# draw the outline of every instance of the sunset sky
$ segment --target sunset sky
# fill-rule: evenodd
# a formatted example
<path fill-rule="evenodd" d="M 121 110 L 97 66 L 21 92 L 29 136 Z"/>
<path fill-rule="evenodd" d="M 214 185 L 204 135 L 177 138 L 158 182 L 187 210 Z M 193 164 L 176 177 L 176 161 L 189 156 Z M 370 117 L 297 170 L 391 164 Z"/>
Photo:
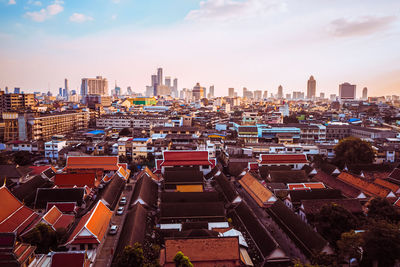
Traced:
<path fill-rule="evenodd" d="M 180 88 L 191 88 L 198 82 L 207 87 L 215 85 L 216 95 L 227 95 L 229 87 L 234 87 L 241 96 L 243 86 L 253 91 L 259 89 L 275 93 L 281 83 L 285 94 L 294 91 L 305 91 L 308 77 L 312 74 L 317 81 L 317 94 L 322 91 L 327 94 L 338 93 L 338 85 L 346 81 L 357 85 L 357 97 L 365 86 L 369 88 L 369 95 L 379 95 L 400 94 L 400 0 L 203 0 L 64 0 L 39 1 L 31 0 L 0 0 L 0 89 L 19 87 L 26 92 L 51 90 L 55 94 L 63 84 L 66 77 L 69 81 L 70 89 L 79 89 L 81 78 L 101 75 L 108 78 L 111 90 L 115 81 L 125 91 L 127 86 L 131 86 L 135 92 L 144 92 L 145 86 L 150 84 L 150 76 L 156 72 L 157 67 L 163 67 L 165 75 L 178 78 Z"/>

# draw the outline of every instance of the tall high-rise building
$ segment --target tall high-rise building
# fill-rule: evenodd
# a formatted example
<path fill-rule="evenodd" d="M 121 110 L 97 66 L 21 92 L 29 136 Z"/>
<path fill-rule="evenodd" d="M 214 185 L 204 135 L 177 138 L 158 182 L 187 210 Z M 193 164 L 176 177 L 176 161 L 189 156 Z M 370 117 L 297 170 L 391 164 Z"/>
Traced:
<path fill-rule="evenodd" d="M 157 84 L 159 85 L 163 85 L 163 70 L 162 68 L 158 68 L 157 71 Z"/>
<path fill-rule="evenodd" d="M 194 100 L 199 100 L 203 98 L 205 98 L 205 88 L 200 86 L 200 85 L 198 82 L 193 88 L 192 92 Z"/>
<path fill-rule="evenodd" d="M 325 97 L 325 93 L 321 92 L 320 93 L 320 99 L 324 99 Z"/>
<path fill-rule="evenodd" d="M 174 78 L 173 83 L 173 87 L 176 92 L 178 91 L 178 79 L 176 78 Z"/>
<path fill-rule="evenodd" d="M 310 77 L 307 84 L 307 98 L 310 99 L 314 99 L 316 96 L 316 81 L 313 76 L 310 76 Z"/>
<path fill-rule="evenodd" d="M 69 79 L 65 79 L 64 84 L 65 82 L 65 88 L 64 86 L 65 92 L 65 96 L 64 96 L 66 99 L 67 101 L 69 96 L 68 80 Z"/>
<path fill-rule="evenodd" d="M 352 85 L 346 82 L 347 83 L 340 84 L 339 87 L 339 96 L 340 100 L 354 100 L 356 97 L 356 85 Z"/>
<path fill-rule="evenodd" d="M 7 85 L 5 88 L 5 94 L 8 94 L 9 92 Z"/>
<path fill-rule="evenodd" d="M 108 95 L 108 83 L 107 79 L 102 77 L 103 76 L 96 76 L 96 78 L 84 78 L 82 79 L 81 90 L 81 94 L 82 96 L 91 95 L 98 95 L 103 96 Z"/>
<path fill-rule="evenodd" d="M 268 98 L 268 92 L 266 89 L 263 93 L 263 98 L 266 99 Z"/>
<path fill-rule="evenodd" d="M 151 75 L 151 86 L 154 87 L 156 86 L 158 82 L 157 79 L 157 75 Z"/>
<path fill-rule="evenodd" d="M 211 87 L 210 85 L 209 91 L 208 98 L 213 98 L 214 96 L 214 85 L 212 85 Z"/>
<path fill-rule="evenodd" d="M 284 98 L 283 97 L 283 88 L 281 84 L 278 88 L 277 98 L 280 99 Z"/>
<path fill-rule="evenodd" d="M 230 97 L 234 97 L 235 95 L 235 93 L 234 88 L 229 88 L 228 91 L 228 96 Z"/>
<path fill-rule="evenodd" d="M 165 76 L 165 85 L 171 88 L 171 77 L 167 76 L 166 78 Z"/>
<path fill-rule="evenodd" d="M 59 90 L 59 96 L 62 97 L 63 95 L 63 88 L 60 87 Z"/>
<path fill-rule="evenodd" d="M 368 99 L 368 91 L 367 87 L 364 87 L 362 93 L 362 97 L 364 100 Z"/>
<path fill-rule="evenodd" d="M 260 90 L 255 90 L 254 93 L 254 99 L 259 100 L 262 98 L 262 91 Z"/>
<path fill-rule="evenodd" d="M 14 89 L 14 94 L 20 94 L 21 92 L 20 93 L 20 88 L 16 87 Z"/>

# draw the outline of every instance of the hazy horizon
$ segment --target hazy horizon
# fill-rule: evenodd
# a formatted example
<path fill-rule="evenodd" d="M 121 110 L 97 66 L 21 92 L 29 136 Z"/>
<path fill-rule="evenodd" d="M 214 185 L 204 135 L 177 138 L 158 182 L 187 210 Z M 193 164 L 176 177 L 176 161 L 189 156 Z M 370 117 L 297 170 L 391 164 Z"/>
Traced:
<path fill-rule="evenodd" d="M 136 92 L 144 92 L 146 85 L 150 85 L 150 77 L 161 66 L 164 70 L 164 75 L 178 78 L 179 89 L 192 87 L 198 82 L 207 88 L 214 84 L 216 96 L 228 95 L 228 87 L 234 87 L 240 96 L 244 87 L 253 90 L 266 90 L 270 93 L 276 93 L 279 85 L 283 86 L 284 94 L 294 91 L 306 91 L 307 80 L 312 74 L 317 82 L 317 93 L 338 94 L 339 84 L 347 82 L 357 85 L 357 97 L 361 96 L 362 87 L 368 87 L 370 96 L 400 94 L 400 53 L 398 48 L 400 41 L 400 2 L 393 0 L 379 2 L 370 0 L 340 1 L 248 0 L 172 0 L 132 1 L 124 0 L 66 1 L 0 0 L 0 89 L 19 87 L 26 92 L 50 90 L 56 94 L 59 87 L 64 87 L 64 79 L 68 78 L 70 90 L 80 88 L 81 78 L 101 75 L 109 80 L 109 90 L 113 89 L 115 80 L 124 93 L 128 85 Z"/>

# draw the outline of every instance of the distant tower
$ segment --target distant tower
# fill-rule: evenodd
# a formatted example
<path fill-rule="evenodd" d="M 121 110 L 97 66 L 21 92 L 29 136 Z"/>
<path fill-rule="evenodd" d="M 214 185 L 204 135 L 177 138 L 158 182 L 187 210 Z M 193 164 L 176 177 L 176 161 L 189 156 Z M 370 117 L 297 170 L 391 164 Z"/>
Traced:
<path fill-rule="evenodd" d="M 209 91 L 208 98 L 213 98 L 214 96 L 214 85 L 212 85 L 211 87 L 210 85 Z"/>
<path fill-rule="evenodd" d="M 347 83 L 340 84 L 339 87 L 339 96 L 340 100 L 354 100 L 356 97 L 356 85 L 352 85 L 346 82 Z"/>
<path fill-rule="evenodd" d="M 280 85 L 278 88 L 277 98 L 281 99 L 282 97 L 283 99 L 283 87 Z"/>
<path fill-rule="evenodd" d="M 171 88 L 171 77 L 167 76 L 166 78 L 165 76 L 165 85 L 170 88 Z"/>
<path fill-rule="evenodd" d="M 178 80 L 176 77 L 173 81 L 173 87 L 176 92 L 178 91 Z"/>
<path fill-rule="evenodd" d="M 229 88 L 228 91 L 228 96 L 230 97 L 234 97 L 235 95 L 235 93 L 234 88 Z"/>
<path fill-rule="evenodd" d="M 316 81 L 313 76 L 310 76 L 310 77 L 307 84 L 307 98 L 310 99 L 314 99 L 316 95 Z"/>
<path fill-rule="evenodd" d="M 68 101 L 69 94 L 68 81 L 68 80 L 69 79 L 65 79 L 65 88 L 66 96 L 65 96 Z"/>
<path fill-rule="evenodd" d="M 158 68 L 157 73 L 157 84 L 159 85 L 163 85 L 163 70 L 162 68 Z"/>
<path fill-rule="evenodd" d="M 5 94 L 8 94 L 9 92 L 7 85 L 5 88 Z"/>
<path fill-rule="evenodd" d="M 266 89 L 263 93 L 263 98 L 266 99 L 268 98 L 268 92 Z"/>
<path fill-rule="evenodd" d="M 368 91 L 367 87 L 364 87 L 362 93 L 362 98 L 366 100 L 367 98 L 368 100 Z"/>

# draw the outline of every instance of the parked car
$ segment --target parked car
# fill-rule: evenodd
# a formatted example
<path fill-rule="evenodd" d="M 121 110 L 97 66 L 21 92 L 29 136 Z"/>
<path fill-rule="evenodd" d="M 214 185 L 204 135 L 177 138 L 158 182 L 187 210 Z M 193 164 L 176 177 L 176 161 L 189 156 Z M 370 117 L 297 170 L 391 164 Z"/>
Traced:
<path fill-rule="evenodd" d="M 122 215 L 124 211 L 124 208 L 123 207 L 119 207 L 117 210 L 117 215 Z"/>
<path fill-rule="evenodd" d="M 121 205 L 125 205 L 127 202 L 127 201 L 126 197 L 122 197 L 119 204 Z"/>
<path fill-rule="evenodd" d="M 110 235 L 115 235 L 116 234 L 118 230 L 118 226 L 116 225 L 111 225 L 109 232 Z"/>

